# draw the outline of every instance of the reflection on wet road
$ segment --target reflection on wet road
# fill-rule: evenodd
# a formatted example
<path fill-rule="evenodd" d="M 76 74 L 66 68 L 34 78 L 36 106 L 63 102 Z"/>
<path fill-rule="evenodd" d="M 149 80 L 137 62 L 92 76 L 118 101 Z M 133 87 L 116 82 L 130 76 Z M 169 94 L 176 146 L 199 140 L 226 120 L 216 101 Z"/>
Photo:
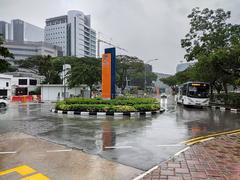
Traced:
<path fill-rule="evenodd" d="M 166 108 L 166 112 L 157 116 L 131 118 L 129 117 L 118 118 L 108 117 L 98 117 L 94 116 L 88 117 L 84 117 L 54 114 L 49 111 L 51 104 L 35 104 L 21 105 L 13 104 L 5 111 L 0 111 L 0 133 L 10 132 L 22 132 L 44 138 L 54 142 L 81 149 L 89 153 L 96 154 L 107 159 L 115 161 L 144 170 L 151 168 L 154 165 L 166 159 L 184 147 L 180 142 L 193 137 L 219 131 L 236 129 L 240 127 L 239 114 L 208 109 L 198 109 L 184 108 L 180 106 L 176 106 L 172 99 L 161 99 L 162 107 Z"/>

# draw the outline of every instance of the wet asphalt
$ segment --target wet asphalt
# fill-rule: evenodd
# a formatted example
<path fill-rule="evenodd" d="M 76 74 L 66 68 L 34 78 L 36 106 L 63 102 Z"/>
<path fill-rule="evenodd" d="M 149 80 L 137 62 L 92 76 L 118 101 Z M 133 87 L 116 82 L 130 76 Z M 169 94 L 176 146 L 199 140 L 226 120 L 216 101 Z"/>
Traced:
<path fill-rule="evenodd" d="M 75 148 L 80 149 L 87 153 L 99 155 L 100 157 L 143 170 L 146 170 L 159 163 L 166 160 L 180 150 L 185 146 L 181 142 L 190 138 L 215 132 L 238 129 L 240 128 L 240 114 L 228 112 L 222 112 L 219 110 L 188 108 L 176 105 L 171 96 L 169 99 L 161 99 L 161 105 L 167 110 L 162 114 L 146 117 L 121 117 L 117 118 L 111 117 L 95 117 L 97 116 L 84 117 L 69 115 L 54 114 L 49 111 L 54 105 L 49 103 L 37 104 L 11 104 L 7 110 L 0 110 L 0 134 L 11 132 L 20 132 L 43 138 L 49 141 Z"/>

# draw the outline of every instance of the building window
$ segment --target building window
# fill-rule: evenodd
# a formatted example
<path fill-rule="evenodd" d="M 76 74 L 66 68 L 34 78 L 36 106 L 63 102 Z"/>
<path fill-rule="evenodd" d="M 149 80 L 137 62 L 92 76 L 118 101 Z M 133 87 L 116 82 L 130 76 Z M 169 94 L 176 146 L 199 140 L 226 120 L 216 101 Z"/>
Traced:
<path fill-rule="evenodd" d="M 27 79 L 19 79 L 19 83 L 17 84 L 22 85 L 27 85 Z"/>
<path fill-rule="evenodd" d="M 9 87 L 9 82 L 6 82 L 6 87 Z"/>
<path fill-rule="evenodd" d="M 30 80 L 30 85 L 35 85 L 33 86 L 37 85 L 37 80 L 31 79 Z"/>

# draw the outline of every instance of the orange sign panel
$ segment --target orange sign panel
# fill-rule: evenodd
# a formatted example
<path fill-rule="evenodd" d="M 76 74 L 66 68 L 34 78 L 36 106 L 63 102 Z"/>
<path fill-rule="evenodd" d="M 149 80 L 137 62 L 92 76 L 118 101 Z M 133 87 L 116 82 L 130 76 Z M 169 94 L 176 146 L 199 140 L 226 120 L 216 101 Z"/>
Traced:
<path fill-rule="evenodd" d="M 111 54 L 109 53 L 105 54 L 103 54 L 102 59 L 102 98 L 110 99 L 111 97 Z"/>

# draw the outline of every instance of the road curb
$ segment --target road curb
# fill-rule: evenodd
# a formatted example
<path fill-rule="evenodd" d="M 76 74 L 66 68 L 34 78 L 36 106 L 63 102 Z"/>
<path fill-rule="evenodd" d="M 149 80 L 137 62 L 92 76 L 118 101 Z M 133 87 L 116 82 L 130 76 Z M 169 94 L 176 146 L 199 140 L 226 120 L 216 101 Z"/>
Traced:
<path fill-rule="evenodd" d="M 128 116 L 132 117 L 139 116 L 151 116 L 156 114 L 160 114 L 164 112 L 165 110 L 166 109 L 161 109 L 157 111 L 149 111 L 133 112 L 90 112 L 74 111 L 65 111 L 53 109 L 52 109 L 49 111 L 54 113 L 61 114 L 74 115 L 87 116 L 91 116 L 89 115 L 98 116 L 117 116 L 115 117 Z"/>
<path fill-rule="evenodd" d="M 219 106 L 210 106 L 211 109 L 223 111 L 227 111 L 235 113 L 240 113 L 240 109 L 232 108 L 225 107 Z"/>

